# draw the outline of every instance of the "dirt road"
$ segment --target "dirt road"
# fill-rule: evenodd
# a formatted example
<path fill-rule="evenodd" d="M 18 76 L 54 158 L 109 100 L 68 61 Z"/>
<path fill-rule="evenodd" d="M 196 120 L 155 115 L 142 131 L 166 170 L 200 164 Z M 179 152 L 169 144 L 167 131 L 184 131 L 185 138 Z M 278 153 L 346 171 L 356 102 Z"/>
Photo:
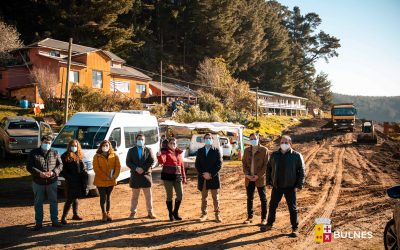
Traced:
<path fill-rule="evenodd" d="M 250 248 L 255 249 L 299 249 L 312 249 L 316 248 L 333 249 L 383 249 L 382 236 L 385 224 L 390 216 L 393 203 L 385 194 L 385 188 L 400 182 L 400 160 L 398 156 L 400 144 L 380 138 L 378 145 L 358 145 L 353 142 L 357 133 L 333 133 L 319 128 L 326 122 L 322 120 L 306 120 L 300 125 L 288 130 L 295 142 L 294 148 L 303 154 L 306 162 L 306 187 L 297 194 L 300 224 L 300 237 L 296 239 L 288 237 L 290 231 L 289 214 L 283 198 L 278 210 L 276 223 L 273 230 L 268 232 L 260 232 L 258 224 L 248 225 L 242 224 L 246 216 L 246 196 L 241 166 L 226 163 L 222 171 L 222 185 L 221 204 L 223 223 L 215 223 L 211 214 L 209 221 L 203 223 L 196 221 L 200 215 L 200 195 L 196 188 L 196 180 L 194 174 L 190 177 L 185 189 L 182 213 L 184 220 L 180 222 L 168 222 L 165 204 L 165 190 L 155 174 L 154 198 L 155 210 L 160 219 L 156 221 L 145 219 L 145 203 L 141 195 L 139 207 L 139 219 L 129 220 L 130 190 L 128 184 L 119 184 L 112 195 L 112 209 L 115 222 L 104 224 L 99 221 L 101 215 L 98 206 L 98 198 L 87 198 L 80 201 L 80 211 L 85 220 L 81 222 L 73 222 L 59 230 L 47 226 L 40 232 L 29 231 L 33 221 L 32 195 L 29 191 L 29 187 L 20 187 L 25 192 L 18 199 L 10 195 L 19 186 L 13 186 L 8 192 L 1 184 L 0 217 L 0 248 L 98 248 L 117 248 L 121 247 L 162 249 L 174 247 L 180 249 Z M 326 217 L 332 219 L 332 229 L 340 232 L 371 231 L 374 236 L 370 239 L 333 239 L 332 243 L 315 244 L 314 239 L 314 220 L 319 217 Z M 260 215 L 260 207 L 257 197 L 255 197 L 256 223 Z M 49 221 L 48 204 L 45 208 L 45 220 Z M 59 206 L 60 212 L 63 204 L 61 199 Z"/>

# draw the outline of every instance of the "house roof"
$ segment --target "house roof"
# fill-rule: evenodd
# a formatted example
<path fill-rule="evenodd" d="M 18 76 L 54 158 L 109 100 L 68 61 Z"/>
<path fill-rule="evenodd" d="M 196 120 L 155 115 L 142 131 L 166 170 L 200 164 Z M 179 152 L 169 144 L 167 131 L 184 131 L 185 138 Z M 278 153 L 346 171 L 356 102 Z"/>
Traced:
<path fill-rule="evenodd" d="M 163 95 L 172 96 L 188 96 L 189 94 L 192 96 L 197 96 L 197 92 L 191 89 L 186 86 L 178 85 L 178 84 L 162 82 L 162 89 Z M 151 85 L 156 88 L 161 90 L 161 82 L 151 81 L 150 84 Z"/>
<path fill-rule="evenodd" d="M 286 98 L 299 99 L 303 100 L 307 100 L 309 99 L 305 98 L 289 94 L 275 92 L 269 91 L 259 90 L 258 93 L 264 96 L 277 96 Z"/>
<path fill-rule="evenodd" d="M 113 61 L 122 62 L 120 63 L 125 63 L 125 60 L 124 60 L 113 53 L 109 51 L 85 46 L 72 43 L 72 55 L 89 53 L 90 52 L 101 51 Z M 46 38 L 46 39 L 40 41 L 29 45 L 26 47 L 42 47 L 51 48 L 59 50 L 68 51 L 69 43 L 67 42 L 62 41 L 50 38 Z"/>
<path fill-rule="evenodd" d="M 136 78 L 146 80 L 152 80 L 151 77 L 150 77 L 139 71 L 133 68 L 125 66 L 120 67 L 122 68 L 115 68 L 111 67 L 111 74 L 114 75 L 124 76 Z"/>
<path fill-rule="evenodd" d="M 61 63 L 66 63 L 67 65 L 68 61 L 66 58 L 56 57 L 58 56 L 52 56 L 48 54 L 44 53 L 42 53 L 39 51 L 38 55 L 48 58 L 56 60 L 60 62 Z M 86 64 L 80 63 L 82 62 L 71 61 L 71 64 L 74 65 L 79 66 L 86 67 Z"/>

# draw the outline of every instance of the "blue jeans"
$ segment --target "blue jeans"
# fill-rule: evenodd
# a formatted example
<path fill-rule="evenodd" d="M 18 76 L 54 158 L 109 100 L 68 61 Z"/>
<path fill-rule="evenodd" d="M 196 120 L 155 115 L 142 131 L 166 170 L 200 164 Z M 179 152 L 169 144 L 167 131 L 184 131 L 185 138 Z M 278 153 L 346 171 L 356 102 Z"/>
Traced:
<path fill-rule="evenodd" d="M 295 188 L 283 188 L 273 187 L 271 194 L 271 198 L 270 202 L 268 218 L 267 224 L 271 225 L 275 222 L 276 212 L 278 205 L 280 202 L 283 196 L 285 196 L 286 202 L 289 210 L 290 216 L 290 220 L 292 227 L 292 229 L 297 229 L 299 224 L 298 219 L 298 213 L 296 205 L 296 195 Z"/>
<path fill-rule="evenodd" d="M 45 198 L 46 192 L 50 205 L 50 211 L 51 219 L 52 223 L 57 223 L 58 221 L 58 214 L 57 191 L 57 182 L 51 183 L 53 184 L 44 185 L 40 185 L 33 182 L 32 185 L 34 196 L 35 219 L 36 224 L 42 224 L 43 222 L 43 205 Z"/>

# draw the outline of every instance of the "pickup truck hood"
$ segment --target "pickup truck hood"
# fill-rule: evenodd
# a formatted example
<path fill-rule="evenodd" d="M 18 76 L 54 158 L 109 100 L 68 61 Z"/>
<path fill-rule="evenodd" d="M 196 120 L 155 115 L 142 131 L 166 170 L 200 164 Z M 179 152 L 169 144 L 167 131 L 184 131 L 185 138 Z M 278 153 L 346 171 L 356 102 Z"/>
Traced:
<path fill-rule="evenodd" d="M 5 131 L 10 135 L 8 136 L 17 137 L 23 136 L 30 137 L 37 137 L 39 135 L 39 131 L 38 130 L 24 129 L 9 129 Z"/>

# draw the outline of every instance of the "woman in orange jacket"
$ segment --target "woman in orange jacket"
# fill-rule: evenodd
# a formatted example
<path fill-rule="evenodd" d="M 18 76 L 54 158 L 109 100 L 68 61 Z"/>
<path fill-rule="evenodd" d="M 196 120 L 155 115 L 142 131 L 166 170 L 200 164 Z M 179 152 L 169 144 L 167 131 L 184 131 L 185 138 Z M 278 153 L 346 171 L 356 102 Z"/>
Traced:
<path fill-rule="evenodd" d="M 110 142 L 108 140 L 104 140 L 99 146 L 93 159 L 93 169 L 95 173 L 94 184 L 97 188 L 99 192 L 100 196 L 100 205 L 102 212 L 102 222 L 112 221 L 112 217 L 110 215 L 110 196 L 113 189 L 117 182 L 116 180 L 120 173 L 121 167 L 119 158 L 117 154 L 115 154 Z"/>

